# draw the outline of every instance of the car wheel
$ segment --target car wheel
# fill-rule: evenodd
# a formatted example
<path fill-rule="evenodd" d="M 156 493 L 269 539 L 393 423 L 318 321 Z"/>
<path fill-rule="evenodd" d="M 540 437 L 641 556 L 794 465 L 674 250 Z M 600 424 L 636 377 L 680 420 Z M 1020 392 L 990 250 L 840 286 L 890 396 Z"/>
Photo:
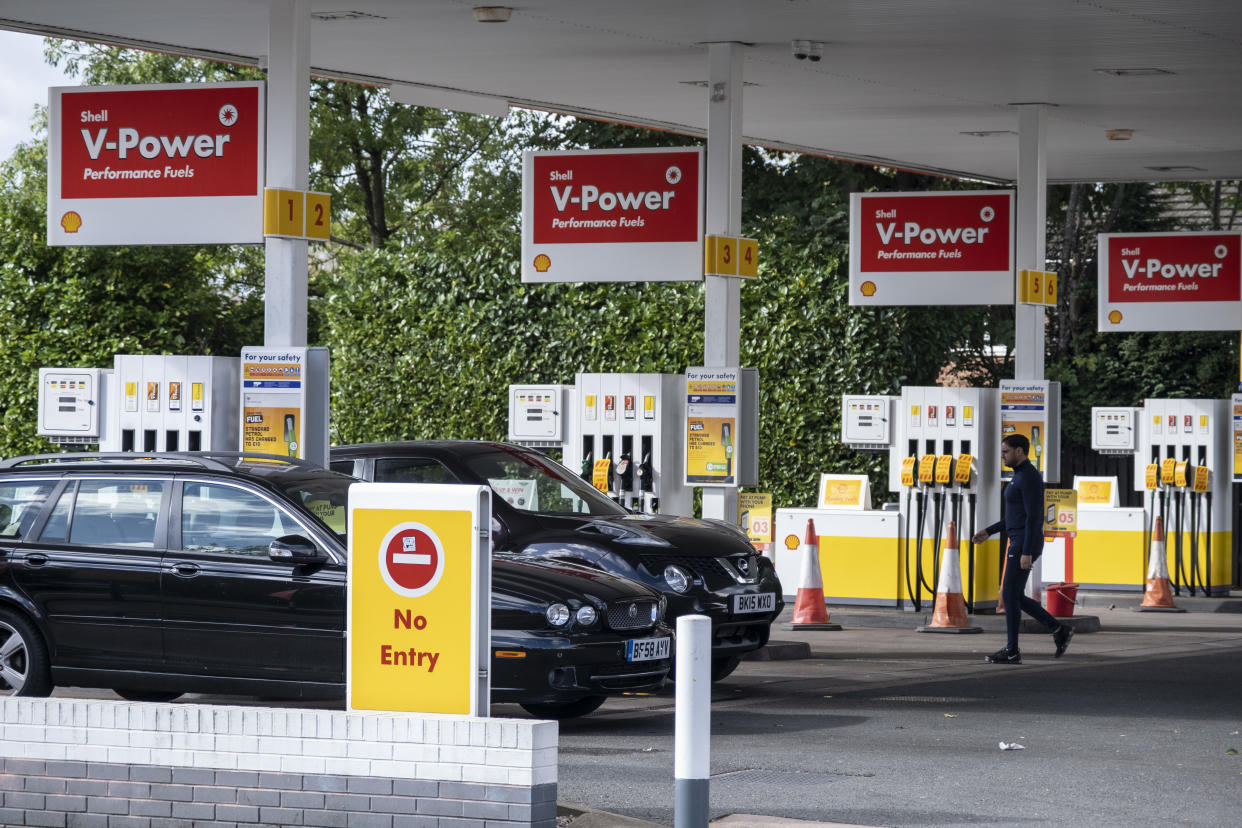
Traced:
<path fill-rule="evenodd" d="M 125 700 L 136 702 L 168 702 L 176 699 L 184 694 L 179 691 L 165 691 L 124 688 L 113 688 L 113 692 Z"/>
<path fill-rule="evenodd" d="M 560 720 L 574 718 L 587 715 L 599 708 L 606 701 L 606 696 L 590 696 L 570 702 L 536 703 L 520 703 L 520 706 L 530 714 L 539 718 Z"/>
<path fill-rule="evenodd" d="M 47 647 L 40 634 L 25 616 L 10 610 L 0 610 L 0 694 L 14 696 L 48 696 L 53 688 L 51 680 Z"/>
<path fill-rule="evenodd" d="M 742 659 L 738 656 L 712 658 L 710 675 L 712 682 L 717 682 L 722 680 L 732 674 Z"/>

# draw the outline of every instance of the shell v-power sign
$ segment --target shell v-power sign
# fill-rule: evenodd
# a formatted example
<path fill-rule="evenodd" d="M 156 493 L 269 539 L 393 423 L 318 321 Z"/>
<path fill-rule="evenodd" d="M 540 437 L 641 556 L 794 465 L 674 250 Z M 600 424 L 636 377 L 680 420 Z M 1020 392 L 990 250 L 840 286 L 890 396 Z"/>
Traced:
<path fill-rule="evenodd" d="M 242 83 L 51 88 L 50 100 L 47 237 L 49 245 L 97 245 L 255 243 L 263 242 L 264 106 L 262 83 Z"/>
<path fill-rule="evenodd" d="M 523 187 L 522 277 L 524 282 L 687 281 L 703 279 L 704 176 L 702 148 L 528 152 L 524 154 Z"/>

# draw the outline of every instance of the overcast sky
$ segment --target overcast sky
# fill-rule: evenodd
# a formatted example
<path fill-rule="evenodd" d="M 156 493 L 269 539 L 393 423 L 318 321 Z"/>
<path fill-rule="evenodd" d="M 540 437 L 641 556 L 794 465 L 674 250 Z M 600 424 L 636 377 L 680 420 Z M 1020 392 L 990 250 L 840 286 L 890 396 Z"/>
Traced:
<path fill-rule="evenodd" d="M 42 37 L 7 31 L 0 31 L 0 159 L 8 159 L 17 144 L 32 140 L 31 126 L 35 104 L 46 106 L 48 86 L 76 85 L 61 72 L 47 65 L 42 54 Z"/>

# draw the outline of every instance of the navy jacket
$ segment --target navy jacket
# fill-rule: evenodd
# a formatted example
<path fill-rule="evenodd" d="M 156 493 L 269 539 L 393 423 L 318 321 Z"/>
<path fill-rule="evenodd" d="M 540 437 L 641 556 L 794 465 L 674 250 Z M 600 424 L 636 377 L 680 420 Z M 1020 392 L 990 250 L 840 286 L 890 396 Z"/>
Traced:
<path fill-rule="evenodd" d="M 988 535 L 997 533 L 1003 525 L 1009 538 L 1010 548 L 1016 555 L 1029 555 L 1035 560 L 1041 555 L 1043 548 L 1043 536 L 1044 482 L 1040 473 L 1028 459 L 1015 468 L 1013 477 L 1004 490 L 1005 511 L 1003 519 L 986 528 Z"/>

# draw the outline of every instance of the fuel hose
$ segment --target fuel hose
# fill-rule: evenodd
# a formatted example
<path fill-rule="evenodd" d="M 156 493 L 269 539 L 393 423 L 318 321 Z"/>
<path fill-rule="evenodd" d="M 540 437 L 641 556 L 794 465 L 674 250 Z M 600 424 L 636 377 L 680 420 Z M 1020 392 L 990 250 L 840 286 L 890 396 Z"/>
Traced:
<path fill-rule="evenodd" d="M 969 613 L 974 614 L 974 586 L 975 556 L 976 550 L 974 541 L 976 514 L 976 494 L 972 491 L 967 496 L 969 518 L 968 537 L 969 548 L 968 563 L 967 608 Z"/>
<path fill-rule="evenodd" d="M 1204 495 L 1205 506 L 1206 546 L 1206 569 L 1204 585 L 1204 595 L 1210 597 L 1211 593 L 1212 577 L 1212 493 L 1209 489 Z"/>

